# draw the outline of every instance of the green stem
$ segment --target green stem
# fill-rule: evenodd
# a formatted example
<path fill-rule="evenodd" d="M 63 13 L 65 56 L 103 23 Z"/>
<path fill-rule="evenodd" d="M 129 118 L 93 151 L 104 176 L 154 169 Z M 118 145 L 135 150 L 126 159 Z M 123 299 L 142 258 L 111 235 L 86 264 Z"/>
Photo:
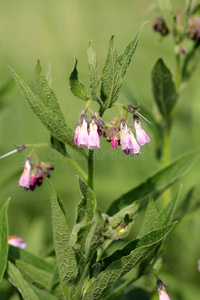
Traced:
<path fill-rule="evenodd" d="M 175 83 L 177 93 L 179 91 L 180 83 L 180 55 L 176 54 L 176 60 L 175 75 Z"/>
<path fill-rule="evenodd" d="M 105 296 L 104 300 L 108 300 L 113 298 L 113 300 L 116 295 L 117 295 L 123 290 L 138 279 L 138 277 L 134 278 L 133 278 L 130 280 L 121 285 L 117 288 L 110 294 L 106 297 Z"/>
<path fill-rule="evenodd" d="M 93 150 L 89 150 L 88 157 L 88 185 L 93 191 L 93 160 L 94 152 Z"/>
<path fill-rule="evenodd" d="M 166 130 L 165 128 L 164 137 L 163 154 L 163 165 L 166 166 L 170 163 L 170 131 L 168 127 Z M 170 191 L 168 188 L 164 193 L 163 195 L 164 199 L 163 198 L 164 204 L 164 205 L 168 203 L 169 201 L 170 195 Z"/>

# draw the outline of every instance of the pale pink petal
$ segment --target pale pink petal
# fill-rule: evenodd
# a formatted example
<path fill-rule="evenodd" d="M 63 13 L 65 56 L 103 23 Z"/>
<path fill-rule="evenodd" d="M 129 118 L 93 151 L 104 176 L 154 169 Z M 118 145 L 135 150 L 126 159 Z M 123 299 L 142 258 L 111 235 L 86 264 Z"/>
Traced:
<path fill-rule="evenodd" d="M 87 123 L 84 119 L 83 122 L 81 126 L 80 127 L 80 131 L 78 137 L 78 147 L 88 147 L 88 138 Z"/>
<path fill-rule="evenodd" d="M 30 174 L 31 170 L 31 166 L 29 160 L 27 159 L 25 163 L 24 171 L 23 172 L 20 178 L 19 182 L 19 186 L 26 188 L 24 189 L 29 189 L 30 185 L 31 178 Z"/>
<path fill-rule="evenodd" d="M 75 145 L 78 145 L 78 138 L 80 130 L 80 126 L 77 126 L 75 131 L 74 140 Z"/>
<path fill-rule="evenodd" d="M 99 149 L 100 147 L 100 140 L 98 132 L 98 128 L 94 121 L 93 120 L 90 124 L 90 131 L 88 139 L 88 149 L 94 150 L 95 149 Z"/>
<path fill-rule="evenodd" d="M 25 244 L 23 239 L 16 236 L 10 236 L 8 239 L 8 243 L 13 246 L 18 247 L 24 249 L 26 248 L 26 244 Z"/>
<path fill-rule="evenodd" d="M 140 121 L 139 122 L 135 121 L 134 127 L 135 125 L 136 135 L 137 141 L 142 147 L 145 143 L 149 143 L 150 142 L 150 138 L 149 137 L 141 126 Z"/>

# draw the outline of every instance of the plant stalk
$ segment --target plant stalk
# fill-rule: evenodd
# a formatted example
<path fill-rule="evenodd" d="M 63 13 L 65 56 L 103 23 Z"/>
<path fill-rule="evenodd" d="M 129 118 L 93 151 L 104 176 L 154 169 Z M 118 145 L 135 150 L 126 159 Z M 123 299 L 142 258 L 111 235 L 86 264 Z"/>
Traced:
<path fill-rule="evenodd" d="M 93 165 L 94 152 L 93 150 L 89 150 L 88 155 L 88 185 L 93 191 L 93 171 L 94 163 Z"/>

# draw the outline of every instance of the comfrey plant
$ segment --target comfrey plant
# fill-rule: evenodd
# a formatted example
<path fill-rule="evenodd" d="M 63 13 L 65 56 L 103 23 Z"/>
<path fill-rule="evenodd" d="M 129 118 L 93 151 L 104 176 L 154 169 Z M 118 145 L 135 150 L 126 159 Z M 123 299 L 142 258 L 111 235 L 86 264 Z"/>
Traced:
<path fill-rule="evenodd" d="M 16 150 L 20 152 L 28 148 L 32 148 L 24 163 L 24 170 L 18 184 L 26 190 L 33 190 L 42 183 L 45 178 L 49 185 L 51 206 L 54 249 L 51 254 L 51 260 L 46 257 L 40 258 L 27 251 L 25 242 L 20 238 L 8 235 L 7 209 L 9 200 L 5 203 L 0 212 L 0 268 L 0 280 L 4 277 L 17 289 L 23 298 L 28 300 L 49 299 L 74 299 L 79 300 L 114 299 L 121 296 L 121 299 L 130 299 L 126 294 L 127 289 L 134 291 L 137 286 L 137 281 L 140 280 L 140 286 L 144 276 L 149 276 L 151 280 L 148 289 L 150 294 L 155 293 L 155 283 L 157 278 L 157 290 L 159 299 L 169 299 L 164 283 L 156 276 L 162 266 L 163 242 L 176 224 L 173 217 L 177 210 L 175 206 L 179 195 L 180 188 L 170 197 L 169 193 L 165 195 L 165 200 L 161 210 L 157 211 L 155 202 L 161 194 L 182 176 L 196 160 L 199 152 L 188 153 L 170 163 L 169 158 L 169 135 L 180 86 L 180 71 L 182 71 L 184 84 L 188 73 L 188 61 L 192 61 L 191 56 L 186 58 L 182 70 L 177 57 L 178 71 L 175 85 L 170 71 L 165 65 L 162 60 L 158 60 L 152 72 L 152 88 L 155 101 L 160 112 L 163 117 L 160 123 L 151 116 L 153 134 L 158 127 L 160 134 L 159 153 L 158 157 L 164 157 L 164 168 L 155 173 L 145 181 L 124 194 L 114 201 L 106 213 L 100 211 L 93 189 L 93 173 L 94 150 L 101 151 L 101 141 L 104 137 L 116 152 L 119 146 L 126 156 L 140 155 L 142 146 L 150 142 L 149 136 L 142 127 L 146 120 L 139 112 L 140 106 L 131 104 L 122 104 L 117 102 L 124 77 L 137 47 L 142 26 L 120 56 L 114 45 L 114 36 L 110 39 L 107 56 L 100 81 L 97 71 L 97 57 L 90 43 L 88 49 L 88 55 L 90 86 L 90 96 L 82 82 L 78 79 L 77 58 L 69 79 L 69 83 L 72 94 L 86 103 L 85 109 L 80 111 L 78 120 L 73 131 L 66 123 L 64 116 L 54 93 L 42 71 L 39 60 L 36 66 L 35 79 L 37 95 L 29 88 L 13 69 L 9 68 L 19 88 L 33 111 L 50 133 L 51 144 L 19 145 Z M 41 147 L 50 147 L 62 154 L 75 168 L 79 174 L 78 179 L 82 198 L 76 207 L 76 219 L 70 232 L 66 219 L 66 213 L 62 203 L 49 179 L 50 171 L 54 169 L 54 165 L 50 162 L 41 162 L 35 151 Z M 143 216 L 143 222 L 137 226 L 136 238 L 128 242 L 121 240 L 130 233 L 137 216 Z M 88 164 L 88 170 L 87 174 L 80 166 L 76 159 L 69 154 L 69 147 L 86 159 Z M 165 20 L 159 18 L 154 25 L 154 29 L 165 35 L 171 31 L 165 28 Z M 119 114 L 110 121 L 104 119 L 104 112 L 114 107 L 119 107 Z M 180 33 L 177 28 L 176 39 L 176 47 L 189 32 L 186 25 L 178 41 Z M 190 5 L 184 18 L 186 24 L 192 12 Z M 92 107 L 96 101 L 99 105 L 99 111 L 94 111 Z M 187 212 L 183 207 L 179 206 L 183 217 Z M 132 299 L 141 299 L 142 294 L 136 294 Z M 177 51 L 176 56 L 183 54 L 183 51 Z M 197 46 L 195 37 L 195 52 Z M 171 13 L 172 21 L 175 16 Z"/>

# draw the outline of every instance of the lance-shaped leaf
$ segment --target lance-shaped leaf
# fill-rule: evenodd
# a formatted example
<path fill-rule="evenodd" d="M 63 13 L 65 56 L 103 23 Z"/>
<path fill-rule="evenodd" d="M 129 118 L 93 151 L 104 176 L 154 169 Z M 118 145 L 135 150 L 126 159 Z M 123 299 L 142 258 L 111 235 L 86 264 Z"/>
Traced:
<path fill-rule="evenodd" d="M 78 242 L 83 253 L 85 252 L 85 242 L 88 234 L 92 225 L 92 221 L 94 217 L 94 214 L 96 206 L 96 199 L 94 193 L 83 180 L 79 177 L 78 176 L 80 190 L 82 197 L 83 197 L 77 206 L 76 211 L 76 221 L 72 234 L 74 240 L 71 242 L 74 243 Z"/>
<path fill-rule="evenodd" d="M 86 101 L 88 100 L 87 95 L 87 91 L 85 87 L 81 81 L 78 78 L 77 64 L 78 62 L 77 58 L 75 58 L 75 63 L 74 68 L 70 75 L 69 79 L 69 83 L 70 89 L 73 95 L 76 97 Z"/>
<path fill-rule="evenodd" d="M 16 247 L 9 245 L 9 249 L 8 254 L 9 259 L 13 260 L 14 259 L 22 261 L 36 267 L 36 268 L 41 269 L 51 274 L 53 274 L 55 268 L 54 264 L 51 263 L 46 261 L 43 259 L 31 253 L 26 250 Z"/>
<path fill-rule="evenodd" d="M 181 186 L 180 186 L 179 190 L 175 193 L 168 203 L 167 203 L 159 214 L 160 224 L 163 226 L 168 224 L 172 219 L 175 207 L 177 200 L 178 199 L 180 194 Z"/>
<path fill-rule="evenodd" d="M 172 79 L 172 75 L 169 69 L 167 68 L 162 59 L 158 59 L 152 71 L 151 76 L 152 90 L 154 98 L 160 112 L 163 116 L 168 124 L 169 124 L 170 120 L 170 114 L 173 108 L 176 103 L 178 95 L 173 81 Z"/>
<path fill-rule="evenodd" d="M 65 120 L 61 110 L 55 94 L 49 85 L 42 71 L 41 65 L 39 60 L 38 60 L 35 71 L 35 86 L 40 98 L 44 104 L 46 108 L 47 108 L 60 119 L 61 119 L 62 122 L 65 123 Z"/>
<path fill-rule="evenodd" d="M 59 274 L 61 283 L 61 287 L 64 295 L 67 300 L 69 297 L 69 285 L 76 277 L 78 273 L 78 270 L 75 253 L 70 244 L 70 233 L 66 219 L 64 208 L 61 201 L 58 197 L 53 187 L 48 180 L 50 191 L 51 199 L 51 203 L 53 234 L 54 245 L 56 253 L 56 257 L 59 270 Z"/>
<path fill-rule="evenodd" d="M 24 279 L 19 270 L 9 261 L 8 260 L 7 272 L 6 277 L 7 275 L 7 278 L 18 290 L 22 296 L 24 300 L 39 300 L 39 298 Z"/>
<path fill-rule="evenodd" d="M 184 59 L 182 70 L 182 80 L 185 84 L 188 81 L 198 65 L 200 58 L 200 46 L 195 44 L 190 52 L 188 52 Z"/>
<path fill-rule="evenodd" d="M 54 137 L 55 137 L 62 142 L 74 148 L 75 150 L 80 151 L 80 150 L 74 143 L 72 130 L 52 111 L 40 100 L 24 82 L 16 73 L 11 67 L 8 67 L 12 74 L 20 90 L 24 96 L 34 113 L 46 127 Z"/>
<path fill-rule="evenodd" d="M 139 41 L 140 35 L 140 34 L 145 23 L 139 28 L 139 30 L 138 31 L 134 37 L 131 41 L 127 46 L 125 50 L 122 54 L 120 54 L 118 58 L 119 64 L 121 67 L 122 77 L 124 76 L 131 61 L 137 47 Z"/>
<path fill-rule="evenodd" d="M 98 208 L 95 212 L 95 216 L 91 227 L 87 237 L 86 236 L 85 249 L 86 255 L 85 253 L 86 259 L 87 259 L 93 255 L 96 250 L 98 246 L 104 242 L 104 236 L 102 235 L 103 229 L 104 231 L 105 222 L 99 209 Z"/>
<path fill-rule="evenodd" d="M 175 224 L 174 223 L 163 227 L 157 230 L 155 230 L 144 236 L 129 243 L 122 249 L 115 252 L 110 256 L 105 258 L 99 262 L 101 265 L 101 271 L 96 279 L 92 279 L 91 283 L 82 299 L 87 300 L 95 300 L 99 299 L 123 276 L 143 260 L 146 256 L 150 254 L 158 244 L 172 229 Z"/>
<path fill-rule="evenodd" d="M 158 213 L 155 206 L 154 202 L 152 198 L 150 198 L 150 199 L 147 206 L 144 217 L 143 223 L 140 229 L 139 234 L 138 236 L 140 237 L 145 235 L 152 231 L 160 228 L 160 225 Z"/>
<path fill-rule="evenodd" d="M 8 206 L 10 199 L 8 199 L 1 209 L 0 212 L 0 282 L 2 281 L 4 273 L 6 269 L 8 252 L 8 229 L 7 212 Z"/>
<path fill-rule="evenodd" d="M 103 71 L 102 81 L 101 92 L 101 97 L 105 104 L 107 108 L 111 107 L 114 102 L 118 99 L 122 82 L 122 75 L 121 68 L 118 61 L 118 54 L 115 48 L 114 43 L 114 36 L 112 36 L 110 40 L 106 62 Z"/>
<path fill-rule="evenodd" d="M 152 175 L 147 180 L 123 195 L 113 202 L 110 207 L 108 211 L 108 215 L 112 215 L 116 213 L 121 209 L 137 200 L 140 201 L 140 209 L 146 202 L 151 196 L 155 201 L 159 195 L 170 186 L 184 175 L 194 163 L 199 156 L 199 151 L 194 151 L 196 152 L 191 152 L 183 155 L 172 162 L 171 164 Z"/>
<path fill-rule="evenodd" d="M 57 300 L 59 299 L 55 296 L 54 296 L 47 292 L 41 289 L 40 289 L 32 284 L 29 284 L 30 288 L 34 291 L 37 296 L 38 296 L 39 300 Z M 60 298 L 60 299 L 64 299 L 62 298 L 64 297 Z"/>
<path fill-rule="evenodd" d="M 99 77 L 97 73 L 97 68 L 98 62 L 96 54 L 93 49 L 90 41 L 88 48 L 88 59 L 89 71 L 90 85 L 91 95 L 93 100 L 97 100 L 96 99 L 97 90 L 99 82 Z"/>

